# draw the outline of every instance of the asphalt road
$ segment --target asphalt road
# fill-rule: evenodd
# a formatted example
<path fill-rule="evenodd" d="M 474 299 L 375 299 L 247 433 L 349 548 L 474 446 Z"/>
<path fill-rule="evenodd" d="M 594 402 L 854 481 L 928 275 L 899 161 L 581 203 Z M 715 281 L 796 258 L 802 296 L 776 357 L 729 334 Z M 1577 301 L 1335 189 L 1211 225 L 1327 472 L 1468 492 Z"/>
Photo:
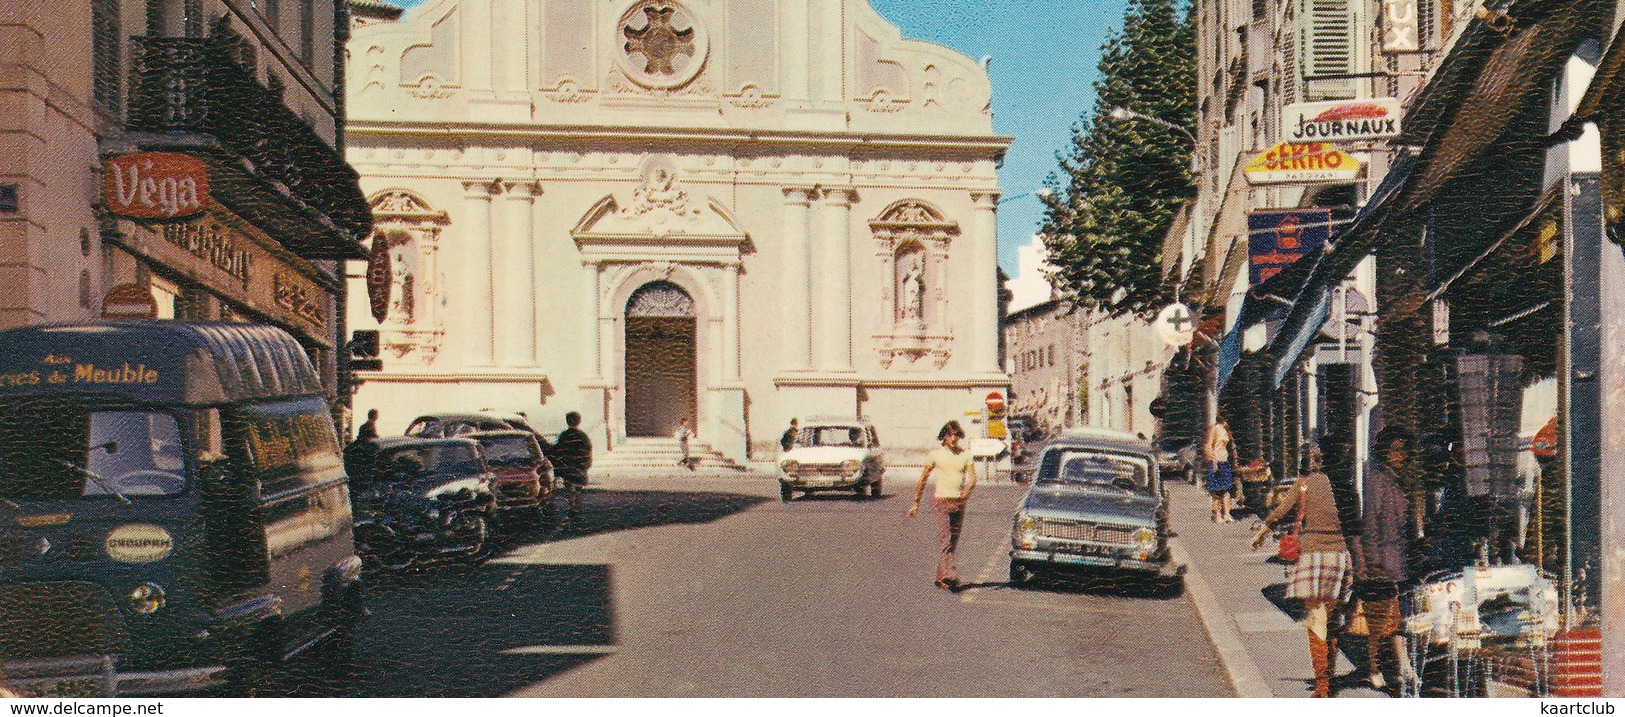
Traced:
<path fill-rule="evenodd" d="M 932 586 L 936 530 L 929 514 L 907 521 L 908 476 L 893 476 L 878 501 L 834 494 L 779 503 L 775 482 L 761 478 L 674 478 L 609 480 L 593 486 L 582 523 L 515 539 L 485 565 L 452 567 L 372 579 L 371 611 L 357 643 L 363 665 L 355 693 L 370 696 L 734 697 L 1229 696 L 1229 684 L 1189 599 L 1105 581 L 1045 582 L 1035 589 L 1006 587 L 1008 525 L 1021 488 L 991 484 L 977 490 L 960 548 L 960 570 L 968 588 L 955 595 Z"/>

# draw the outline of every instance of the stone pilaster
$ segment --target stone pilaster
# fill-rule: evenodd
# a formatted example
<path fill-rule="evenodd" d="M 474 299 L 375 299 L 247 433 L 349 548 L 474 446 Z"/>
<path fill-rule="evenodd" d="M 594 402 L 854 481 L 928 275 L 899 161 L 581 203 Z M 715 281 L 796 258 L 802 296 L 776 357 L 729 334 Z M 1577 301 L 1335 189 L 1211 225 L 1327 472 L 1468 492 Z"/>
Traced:
<path fill-rule="evenodd" d="M 491 366 L 495 364 L 494 341 L 495 333 L 492 264 L 493 249 L 492 222 L 493 183 L 488 181 L 464 181 L 466 219 L 461 255 L 464 264 L 459 270 L 461 286 L 455 294 L 464 298 L 463 305 L 453 310 L 462 318 L 457 323 L 465 327 L 460 333 L 466 338 L 464 355 L 470 366 Z"/>
<path fill-rule="evenodd" d="M 816 190 L 809 187 L 787 187 L 782 190 L 785 197 L 782 274 L 784 293 L 781 304 L 783 327 L 783 368 L 789 370 L 810 370 L 812 366 L 811 341 L 811 316 L 813 301 L 811 290 L 811 276 L 813 269 L 809 238 L 810 203 Z"/>
<path fill-rule="evenodd" d="M 537 366 L 537 332 L 538 322 L 537 297 L 533 290 L 536 270 L 532 245 L 534 241 L 533 204 L 541 189 L 533 182 L 505 182 L 504 204 L 505 227 L 494 239 L 494 324 L 501 329 L 496 342 L 502 366 Z"/>
<path fill-rule="evenodd" d="M 817 242 L 816 272 L 814 276 L 814 314 L 818 319 L 814 339 L 818 370 L 831 372 L 850 372 L 853 367 L 853 356 L 851 276 L 851 206 L 856 194 L 851 188 L 830 188 L 824 190 L 821 212 L 824 228 Z"/>
<path fill-rule="evenodd" d="M 970 303 L 968 314 L 969 336 L 971 340 L 969 369 L 976 372 L 1000 373 L 997 352 L 999 323 L 998 310 L 997 251 L 997 207 L 1000 194 L 996 191 L 973 192 L 974 214 L 971 224 L 969 241 L 971 280 L 966 288 Z"/>

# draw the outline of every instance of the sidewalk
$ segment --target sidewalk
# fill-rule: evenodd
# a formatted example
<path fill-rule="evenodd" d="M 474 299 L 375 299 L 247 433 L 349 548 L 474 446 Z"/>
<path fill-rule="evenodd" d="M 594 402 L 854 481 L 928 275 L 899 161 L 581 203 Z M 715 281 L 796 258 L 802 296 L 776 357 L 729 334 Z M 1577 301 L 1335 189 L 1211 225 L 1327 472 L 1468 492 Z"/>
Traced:
<path fill-rule="evenodd" d="M 1249 547 L 1253 517 L 1239 512 L 1233 524 L 1213 524 L 1209 518 L 1209 497 L 1199 487 L 1170 483 L 1172 529 L 1176 532 L 1175 557 L 1187 565 L 1186 586 L 1240 697 L 1308 697 L 1313 676 L 1308 660 L 1305 628 L 1297 621 L 1303 615 L 1300 605 L 1284 599 L 1285 583 L 1284 565 L 1269 561 L 1274 556 L 1273 541 L 1254 552 Z M 1384 697 L 1364 683 L 1365 668 L 1356 671 L 1347 654 L 1363 656 L 1364 638 L 1352 638 L 1360 643 L 1340 654 L 1332 686 L 1337 697 Z"/>

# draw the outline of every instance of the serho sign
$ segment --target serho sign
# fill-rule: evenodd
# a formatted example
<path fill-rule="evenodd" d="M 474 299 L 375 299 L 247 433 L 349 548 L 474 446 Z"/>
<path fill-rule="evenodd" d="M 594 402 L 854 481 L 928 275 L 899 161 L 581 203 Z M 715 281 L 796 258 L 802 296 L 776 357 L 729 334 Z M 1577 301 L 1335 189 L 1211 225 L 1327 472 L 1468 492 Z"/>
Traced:
<path fill-rule="evenodd" d="M 1290 144 L 1280 143 L 1248 162 L 1243 171 L 1250 184 L 1307 183 L 1354 180 L 1362 167 L 1358 159 L 1327 143 Z"/>
<path fill-rule="evenodd" d="M 209 201 L 208 173 L 202 161 L 189 155 L 170 153 L 150 152 L 113 157 L 106 160 L 103 169 L 103 200 L 108 210 L 115 215 L 135 219 L 178 219 L 196 214 L 204 210 Z"/>
<path fill-rule="evenodd" d="M 1391 138 L 1399 135 L 1402 112 L 1399 100 L 1395 98 L 1372 98 L 1364 99 L 1290 104 L 1283 109 L 1281 126 L 1287 141 L 1298 143 L 1325 142 L 1347 142 Z"/>

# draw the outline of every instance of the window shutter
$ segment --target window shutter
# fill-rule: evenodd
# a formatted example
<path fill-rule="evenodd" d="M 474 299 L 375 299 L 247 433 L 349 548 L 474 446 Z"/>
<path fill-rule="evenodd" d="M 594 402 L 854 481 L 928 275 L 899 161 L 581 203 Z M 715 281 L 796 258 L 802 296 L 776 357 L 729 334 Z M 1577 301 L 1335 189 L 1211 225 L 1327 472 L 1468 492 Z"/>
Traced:
<path fill-rule="evenodd" d="M 1330 75 L 1345 75 L 1353 72 L 1354 35 L 1352 0 L 1307 0 L 1309 6 L 1307 36 L 1308 49 L 1305 59 L 1305 76 L 1318 78 Z M 1354 81 L 1347 79 L 1333 80 L 1317 79 L 1304 88 L 1308 100 L 1338 99 L 1352 97 L 1354 93 Z"/>

